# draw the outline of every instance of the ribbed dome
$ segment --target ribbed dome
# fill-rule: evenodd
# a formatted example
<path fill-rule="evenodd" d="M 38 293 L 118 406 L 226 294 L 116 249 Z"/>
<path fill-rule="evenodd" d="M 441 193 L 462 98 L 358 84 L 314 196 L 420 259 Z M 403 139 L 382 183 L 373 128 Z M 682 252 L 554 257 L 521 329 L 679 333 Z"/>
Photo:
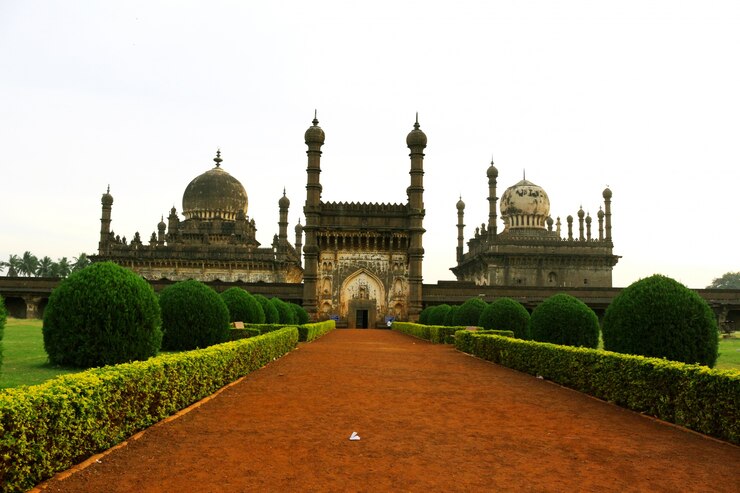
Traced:
<path fill-rule="evenodd" d="M 457 203 L 456 206 L 459 211 L 461 211 L 465 209 L 465 204 L 461 197 Z"/>
<path fill-rule="evenodd" d="M 237 215 L 241 212 L 246 215 L 248 208 L 248 199 L 246 191 L 242 184 L 228 173 L 220 168 L 220 151 L 215 159 L 216 167 L 196 177 L 189 183 L 183 195 L 183 213 L 186 219 L 206 219 L 219 218 L 232 221 L 237 219 Z"/>
<path fill-rule="evenodd" d="M 285 190 L 283 195 L 279 200 L 279 208 L 282 209 L 287 209 L 290 205 L 290 200 L 287 198 Z"/>
<path fill-rule="evenodd" d="M 111 206 L 113 203 L 113 198 L 111 194 L 110 193 L 110 188 L 109 186 L 106 193 L 102 195 L 101 200 L 101 204 L 105 206 Z"/>
<path fill-rule="evenodd" d="M 498 171 L 494 164 L 492 160 L 491 163 L 488 169 L 487 170 L 487 174 L 488 178 L 496 178 L 498 175 Z"/>
<path fill-rule="evenodd" d="M 546 220 L 550 213 L 550 204 L 549 199 L 544 189 L 525 179 L 506 190 L 501 197 L 500 210 L 507 229 L 537 228 L 545 228 Z"/>

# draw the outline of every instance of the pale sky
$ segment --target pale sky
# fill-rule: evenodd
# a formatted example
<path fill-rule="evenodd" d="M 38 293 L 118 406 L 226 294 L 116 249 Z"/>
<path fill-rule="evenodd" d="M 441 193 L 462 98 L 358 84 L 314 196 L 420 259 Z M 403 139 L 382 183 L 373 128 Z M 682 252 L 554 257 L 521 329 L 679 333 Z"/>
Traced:
<path fill-rule="evenodd" d="M 173 205 L 181 212 L 183 191 L 191 179 L 211 168 L 217 147 L 222 150 L 223 168 L 243 183 L 249 196 L 249 216 L 256 220 L 258 240 L 266 247 L 278 230 L 278 201 L 285 186 L 290 201 L 290 239 L 305 202 L 306 158 L 303 136 L 316 108 L 326 139 L 322 161 L 323 200 L 405 203 L 409 160 L 405 140 L 417 113 L 428 140 L 425 162 L 424 283 L 455 279 L 456 203 L 460 194 L 466 203 L 466 239 L 488 216 L 486 170 L 492 157 L 499 171 L 498 195 L 525 176 L 548 191 L 552 217 L 575 215 L 580 205 L 595 218 L 607 184 L 612 190 L 614 253 L 623 257 L 614 270 L 614 286 L 625 286 L 642 277 L 662 273 L 698 289 L 728 271 L 740 271 L 738 206 L 740 114 L 740 3 L 736 1 L 364 1 L 48 1 L 0 0 L 0 259 L 27 251 L 54 259 L 96 253 L 100 226 L 100 198 L 109 184 L 114 199 L 112 230 L 130 240 L 138 230 L 145 242 Z"/>

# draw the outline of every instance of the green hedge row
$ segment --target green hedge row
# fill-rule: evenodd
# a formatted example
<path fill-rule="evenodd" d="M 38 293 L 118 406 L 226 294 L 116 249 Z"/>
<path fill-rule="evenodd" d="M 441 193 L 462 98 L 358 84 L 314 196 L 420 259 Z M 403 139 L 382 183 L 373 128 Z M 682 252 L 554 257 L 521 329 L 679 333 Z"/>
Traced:
<path fill-rule="evenodd" d="M 255 337 L 261 335 L 260 329 L 246 327 L 244 328 L 230 328 L 228 341 L 233 341 L 246 338 Z"/>
<path fill-rule="evenodd" d="M 335 320 L 325 320 L 327 321 L 298 325 L 299 341 L 304 342 L 310 342 L 321 337 L 335 328 Z"/>
<path fill-rule="evenodd" d="M 8 389 L 0 393 L 0 492 L 25 490 L 96 453 L 107 449 L 145 428 L 211 394 L 222 387 L 282 356 L 296 347 L 299 332 L 294 328 L 287 328 L 264 336 L 229 342 L 198 350 L 163 355 L 144 361 L 92 369 L 81 373 L 65 375 L 36 386 Z"/>
<path fill-rule="evenodd" d="M 286 324 L 279 324 L 275 323 L 271 324 L 262 324 L 244 323 L 244 328 L 258 329 L 261 334 L 266 334 L 286 327 Z"/>
<path fill-rule="evenodd" d="M 408 322 L 393 322 L 391 329 L 422 339 L 428 340 L 433 343 L 444 343 L 453 344 L 455 333 L 468 327 L 455 326 L 457 327 L 431 325 L 427 325 Z M 509 331 L 491 331 L 501 333 L 501 335 L 509 335 L 513 336 L 513 332 Z"/>
<path fill-rule="evenodd" d="M 460 350 L 498 364 L 544 378 L 632 410 L 649 415 L 740 445 L 740 371 L 716 370 L 703 366 L 592 349 L 556 345 L 460 331 L 455 336 L 456 347 Z"/>

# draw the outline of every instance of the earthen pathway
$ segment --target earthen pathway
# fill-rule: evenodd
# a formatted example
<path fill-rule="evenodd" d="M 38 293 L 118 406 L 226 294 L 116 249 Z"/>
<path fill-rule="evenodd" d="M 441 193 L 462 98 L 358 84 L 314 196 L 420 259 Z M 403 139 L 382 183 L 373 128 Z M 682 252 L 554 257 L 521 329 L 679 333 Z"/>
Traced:
<path fill-rule="evenodd" d="M 62 481 L 53 480 L 44 485 L 47 492 L 140 492 L 425 491 L 667 491 L 737 491 L 740 487 L 740 449 L 596 400 L 545 381 L 459 353 L 449 346 L 434 345 L 394 332 L 382 330 L 337 330 L 256 372 L 199 407 L 174 420 L 150 428 L 141 437 Z M 350 433 L 357 432 L 361 440 L 349 441 Z"/>

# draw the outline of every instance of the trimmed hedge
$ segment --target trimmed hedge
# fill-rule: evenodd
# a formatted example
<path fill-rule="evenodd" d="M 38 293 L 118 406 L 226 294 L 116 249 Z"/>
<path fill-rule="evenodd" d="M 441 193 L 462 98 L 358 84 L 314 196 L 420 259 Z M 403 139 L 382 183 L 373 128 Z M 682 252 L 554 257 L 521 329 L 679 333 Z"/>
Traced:
<path fill-rule="evenodd" d="M 259 329 L 244 327 L 246 328 L 229 328 L 229 334 L 228 341 L 233 341 L 247 338 L 254 337 L 261 335 L 261 334 Z"/>
<path fill-rule="evenodd" d="M 479 298 L 470 298 L 463 303 L 455 312 L 453 321 L 455 326 L 478 326 L 481 314 L 487 305 L 487 303 Z"/>
<path fill-rule="evenodd" d="M 436 344 L 441 343 L 445 343 L 450 344 L 454 343 L 454 336 L 457 332 L 467 327 L 459 327 L 436 326 L 420 324 L 408 322 L 393 322 L 391 329 L 396 330 L 405 334 L 432 342 Z"/>
<path fill-rule="evenodd" d="M 309 315 L 303 307 L 295 303 L 287 303 L 293 309 L 296 316 L 296 320 L 298 324 L 306 324 L 310 323 L 310 319 Z"/>
<path fill-rule="evenodd" d="M 448 304 L 442 304 L 432 307 L 429 315 L 427 325 L 444 326 L 445 324 L 446 316 L 450 313 L 451 308 Z"/>
<path fill-rule="evenodd" d="M 319 338 L 331 331 L 335 329 L 335 320 L 328 320 L 320 322 L 305 324 L 298 326 L 299 337 L 299 341 L 304 342 L 310 342 Z"/>
<path fill-rule="evenodd" d="M 93 369 L 81 373 L 64 375 L 37 386 L 8 389 L 0 393 L 0 491 L 27 490 L 57 472 L 66 469 L 92 455 L 107 449 L 139 431 L 207 396 L 229 383 L 261 367 L 294 349 L 298 340 L 298 331 L 293 327 L 267 335 L 226 343 L 195 351 L 163 355 L 146 361 Z"/>
<path fill-rule="evenodd" d="M 455 336 L 456 346 L 459 350 L 510 368 L 546 378 L 560 384 L 635 411 L 646 414 L 740 445 L 740 372 L 729 370 L 714 370 L 703 366 L 587 348 L 580 348 L 460 331 Z"/>
<path fill-rule="evenodd" d="M 276 324 L 244 324 L 245 328 L 255 329 L 259 330 L 260 334 L 264 334 L 279 330 L 287 326 L 283 324 L 274 323 Z"/>

